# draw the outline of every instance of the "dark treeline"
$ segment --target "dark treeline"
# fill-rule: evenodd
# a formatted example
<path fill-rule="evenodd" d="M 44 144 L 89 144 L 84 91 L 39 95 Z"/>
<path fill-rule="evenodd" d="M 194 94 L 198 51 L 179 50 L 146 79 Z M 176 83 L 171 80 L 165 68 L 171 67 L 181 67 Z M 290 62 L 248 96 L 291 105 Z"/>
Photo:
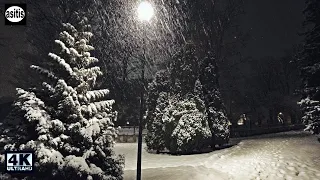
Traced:
<path fill-rule="evenodd" d="M 276 58 L 271 56 L 258 59 L 249 58 L 240 64 L 239 63 L 232 67 L 221 71 L 223 75 L 221 83 L 222 88 L 221 90 L 227 106 L 228 113 L 232 121 L 232 123 L 236 125 L 241 115 L 245 114 L 249 123 L 253 126 L 276 126 L 280 124 L 278 118 L 280 111 L 284 116 L 284 122 L 290 124 L 301 123 L 301 117 L 297 102 L 300 97 L 296 90 L 300 87 L 299 71 L 297 65 L 293 62 L 297 57 L 297 46 L 292 49 L 287 51 L 284 56 Z"/>

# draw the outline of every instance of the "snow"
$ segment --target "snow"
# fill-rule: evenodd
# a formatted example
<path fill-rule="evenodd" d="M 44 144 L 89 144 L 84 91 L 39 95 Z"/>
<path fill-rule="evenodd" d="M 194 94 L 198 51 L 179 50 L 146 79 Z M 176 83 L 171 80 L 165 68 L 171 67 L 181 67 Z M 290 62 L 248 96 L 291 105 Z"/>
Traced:
<path fill-rule="evenodd" d="M 31 65 L 30 68 L 35 70 L 42 74 L 45 74 L 46 76 L 55 80 L 58 79 L 53 73 L 53 72 L 50 71 L 46 69 L 35 65 Z M 48 84 L 44 84 L 45 86 Z"/>
<path fill-rule="evenodd" d="M 60 152 L 53 149 L 48 149 L 47 147 L 41 146 L 37 151 L 37 156 L 39 163 L 40 164 L 44 164 L 53 162 L 59 165 L 64 164 L 63 157 Z"/>
<path fill-rule="evenodd" d="M 73 71 L 71 67 L 68 63 L 66 63 L 64 59 L 63 59 L 57 55 L 53 53 L 49 53 L 48 56 L 55 60 L 63 67 L 64 67 L 64 68 L 70 75 L 73 74 Z"/>
<path fill-rule="evenodd" d="M 73 45 L 75 40 L 73 36 L 71 36 L 68 32 L 64 31 L 60 33 L 60 38 L 66 41 L 67 45 L 71 45 L 72 46 Z"/>
<path fill-rule="evenodd" d="M 80 40 L 75 43 L 75 44 L 77 47 L 78 51 L 81 51 L 79 52 L 84 51 L 90 51 L 94 50 L 94 47 L 90 45 L 88 45 L 86 44 L 86 40 L 84 39 L 80 39 Z"/>
<path fill-rule="evenodd" d="M 65 163 L 66 165 L 64 166 L 71 167 L 73 169 L 75 169 L 81 172 L 90 172 L 90 169 L 84 158 L 80 157 L 77 157 L 73 155 L 70 155 L 65 158 L 66 163 Z"/>
<path fill-rule="evenodd" d="M 69 48 L 67 48 L 65 44 L 61 41 L 59 40 L 55 40 L 55 43 L 59 45 L 60 46 L 62 50 L 61 49 L 62 53 L 70 54 L 70 52 Z"/>
<path fill-rule="evenodd" d="M 107 89 L 100 89 L 102 90 L 97 90 L 89 91 L 86 93 L 86 97 L 88 100 L 89 101 L 95 100 L 103 98 L 107 95 L 109 94 L 109 90 Z"/>
<path fill-rule="evenodd" d="M 302 180 L 316 180 L 320 179 L 320 144 L 314 136 L 307 132 L 297 131 L 291 131 L 289 132 L 279 133 L 246 138 L 231 139 L 231 143 L 236 145 L 231 147 L 209 153 L 194 155 L 175 156 L 160 154 L 149 154 L 144 150 L 142 156 L 142 179 L 146 180 L 150 179 L 154 180 L 167 179 L 184 180 L 188 179 L 193 180 L 223 180 L 227 179 L 236 180 L 252 179 L 273 180 L 283 179 Z M 125 172 L 124 176 L 125 180 L 135 179 L 137 144 L 133 143 L 118 143 L 115 147 L 115 151 L 121 154 L 125 154 Z"/>
<path fill-rule="evenodd" d="M 54 129 L 55 131 L 62 132 L 66 129 L 61 121 L 57 119 L 51 121 L 51 125 Z"/>
<path fill-rule="evenodd" d="M 308 98 L 303 99 L 299 102 L 298 103 L 300 106 L 303 112 L 303 114 L 302 121 L 306 124 L 307 124 L 306 130 L 308 130 L 312 132 L 313 133 L 317 134 L 319 133 L 320 119 L 319 121 L 320 115 L 320 102 L 318 101 L 311 100 L 310 97 L 306 97 Z"/>

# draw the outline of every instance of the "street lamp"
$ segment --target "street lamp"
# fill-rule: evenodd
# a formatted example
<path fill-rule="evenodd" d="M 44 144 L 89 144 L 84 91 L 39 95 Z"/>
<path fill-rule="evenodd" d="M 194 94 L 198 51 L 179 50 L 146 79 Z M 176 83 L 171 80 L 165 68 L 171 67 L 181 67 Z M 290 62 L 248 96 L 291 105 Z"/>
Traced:
<path fill-rule="evenodd" d="M 150 21 L 154 14 L 154 10 L 152 6 L 149 2 L 145 1 L 144 1 L 140 3 L 137 10 L 139 20 L 144 21 L 148 21 L 146 22 Z"/>
<path fill-rule="evenodd" d="M 137 173 L 136 178 L 137 180 L 141 180 L 141 167 L 142 147 L 142 132 L 143 128 L 144 104 L 144 79 L 146 58 L 145 51 L 144 49 L 142 62 L 141 65 L 142 65 L 141 70 L 141 80 L 142 86 L 140 98 L 140 109 L 139 126 L 138 143 L 137 162 Z M 149 2 L 145 1 L 142 1 L 139 5 L 137 11 L 139 20 L 141 21 L 148 22 L 150 21 L 154 14 L 154 11 L 152 6 Z M 145 45 L 145 37 L 143 37 L 143 46 L 146 46 Z M 145 29 L 144 27 L 143 32 L 144 30 L 144 36 L 146 36 Z"/>

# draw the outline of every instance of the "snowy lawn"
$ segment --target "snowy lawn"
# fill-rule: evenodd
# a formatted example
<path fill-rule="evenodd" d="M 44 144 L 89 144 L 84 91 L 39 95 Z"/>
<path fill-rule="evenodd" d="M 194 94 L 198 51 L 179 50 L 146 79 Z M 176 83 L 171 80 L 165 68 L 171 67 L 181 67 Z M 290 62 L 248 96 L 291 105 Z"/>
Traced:
<path fill-rule="evenodd" d="M 237 145 L 228 148 L 204 154 L 176 156 L 161 154 L 149 154 L 144 149 L 142 157 L 142 180 L 159 180 L 163 179 L 168 180 L 208 180 L 233 179 L 238 180 L 261 179 L 276 180 L 280 179 L 311 180 L 320 180 L 320 144 L 315 137 L 306 132 L 298 131 L 273 134 L 244 138 L 231 139 L 231 143 Z M 116 145 L 115 149 L 117 153 L 124 154 L 126 159 L 125 168 L 125 180 L 135 180 L 137 144 L 133 143 L 121 143 Z"/>

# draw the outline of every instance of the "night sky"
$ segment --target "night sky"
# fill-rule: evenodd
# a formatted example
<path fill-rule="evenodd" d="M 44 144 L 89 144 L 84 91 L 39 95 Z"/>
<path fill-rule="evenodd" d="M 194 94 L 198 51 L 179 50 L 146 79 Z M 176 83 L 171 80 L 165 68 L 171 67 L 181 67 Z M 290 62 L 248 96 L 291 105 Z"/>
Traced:
<path fill-rule="evenodd" d="M 301 42 L 302 38 L 297 34 L 302 31 L 302 22 L 304 19 L 302 12 L 305 5 L 303 0 L 246 0 L 246 7 L 245 5 L 246 14 L 241 20 L 241 24 L 244 30 L 249 31 L 252 38 L 248 43 L 247 47 L 244 51 L 245 55 L 254 57 L 275 56 L 279 56 L 283 55 L 283 50 L 290 48 L 293 45 Z"/>
<path fill-rule="evenodd" d="M 273 56 L 278 57 L 284 54 L 284 50 L 291 48 L 295 44 L 301 43 L 302 38 L 297 34 L 302 31 L 301 25 L 304 18 L 302 12 L 304 8 L 304 0 L 246 0 L 245 9 L 246 13 L 240 20 L 241 27 L 245 31 L 249 31 L 251 38 L 247 43 L 246 47 L 242 52 L 244 56 L 250 56 L 257 58 L 268 56 Z M 13 57 L 13 52 L 21 50 L 24 48 L 23 40 L 24 38 L 20 35 L 23 31 L 23 27 L 13 26 L 15 27 L 4 26 L 4 18 L 0 17 L 0 37 L 6 37 L 6 46 L 4 47 L 0 46 L 1 63 L 0 64 L 0 102 L 2 97 L 11 96 L 15 94 L 14 87 L 10 83 L 14 74 L 14 67 L 20 64 Z M 0 3 L 2 8 L 4 3 Z"/>

